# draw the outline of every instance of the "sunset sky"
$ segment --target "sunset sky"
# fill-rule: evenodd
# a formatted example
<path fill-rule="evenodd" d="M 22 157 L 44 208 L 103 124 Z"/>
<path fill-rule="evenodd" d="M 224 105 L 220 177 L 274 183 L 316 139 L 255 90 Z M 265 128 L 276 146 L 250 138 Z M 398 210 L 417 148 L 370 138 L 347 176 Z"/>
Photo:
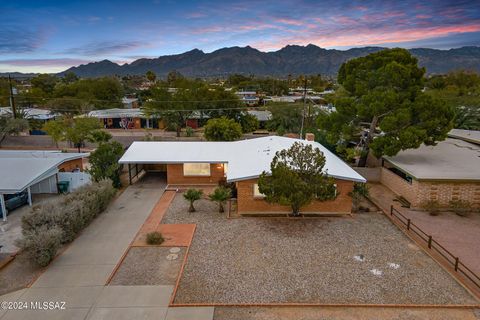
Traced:
<path fill-rule="evenodd" d="M 59 72 L 71 66 L 106 59 L 119 63 L 130 62 L 139 58 L 181 53 L 196 48 L 209 52 L 224 47 L 249 45 L 263 51 L 275 51 L 289 44 L 306 45 L 310 43 L 326 48 L 346 49 L 357 46 L 422 47 L 446 49 L 464 46 L 480 45 L 480 0 L 466 1 L 357 1 L 288 1 L 284 0 L 268 1 L 168 1 L 164 0 L 138 1 L 76 1 L 31 1 L 0 1 L 0 72 L 12 71 L 29 72 Z"/>

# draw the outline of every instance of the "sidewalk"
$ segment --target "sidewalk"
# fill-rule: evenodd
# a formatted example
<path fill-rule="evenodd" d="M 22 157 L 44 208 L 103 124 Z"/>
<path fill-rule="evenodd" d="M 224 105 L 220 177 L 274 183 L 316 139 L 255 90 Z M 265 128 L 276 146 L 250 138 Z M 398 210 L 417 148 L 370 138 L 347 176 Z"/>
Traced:
<path fill-rule="evenodd" d="M 370 197 L 386 212 L 390 212 L 390 205 L 392 205 L 421 229 L 432 236 L 437 241 L 448 250 L 459 257 L 461 261 L 477 274 L 480 274 L 480 254 L 479 250 L 480 240 L 480 215 L 474 213 L 467 217 L 461 217 L 453 213 L 448 212 L 444 212 L 437 216 L 431 216 L 427 212 L 411 210 L 400 206 L 399 202 L 393 200 L 396 196 L 391 190 L 381 184 L 373 183 L 369 183 L 370 189 Z"/>

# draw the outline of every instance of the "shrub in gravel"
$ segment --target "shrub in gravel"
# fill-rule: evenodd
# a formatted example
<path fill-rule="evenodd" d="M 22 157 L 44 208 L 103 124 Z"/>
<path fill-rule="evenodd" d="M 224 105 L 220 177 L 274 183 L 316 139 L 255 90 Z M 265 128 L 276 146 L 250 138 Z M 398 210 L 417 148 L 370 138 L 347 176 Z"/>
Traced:
<path fill-rule="evenodd" d="M 25 237 L 40 228 L 44 227 L 48 228 L 57 227 L 62 231 L 61 243 L 67 243 L 72 241 L 79 232 L 84 228 L 100 213 L 105 210 L 108 204 L 116 192 L 110 181 L 103 181 L 85 186 L 67 195 L 60 197 L 41 206 L 36 207 L 28 214 L 22 217 L 22 232 Z"/>
<path fill-rule="evenodd" d="M 57 226 L 50 227 L 43 225 L 36 229 L 25 233 L 23 238 L 16 243 L 22 248 L 31 260 L 41 267 L 47 266 L 52 261 L 61 245 L 62 235 L 63 237 L 63 231 Z"/>
<path fill-rule="evenodd" d="M 227 188 L 220 186 L 215 189 L 212 194 L 209 195 L 210 200 L 218 203 L 219 207 L 219 212 L 222 213 L 224 212 L 224 204 L 231 196 L 231 190 Z"/>
<path fill-rule="evenodd" d="M 203 191 L 199 189 L 195 189 L 191 188 L 193 189 L 188 189 L 183 195 L 183 196 L 190 204 L 188 212 L 195 212 L 194 203 L 195 201 L 200 200 L 203 194 Z"/>
<path fill-rule="evenodd" d="M 468 216 L 472 211 L 472 207 L 470 203 L 468 201 L 460 200 L 453 200 L 449 202 L 449 205 L 450 209 L 458 215 L 464 217 Z"/>
<path fill-rule="evenodd" d="M 155 231 L 147 234 L 146 237 L 147 244 L 154 245 L 159 245 L 164 242 L 164 238 L 163 237 L 159 232 Z"/>
<path fill-rule="evenodd" d="M 434 216 L 436 216 L 440 214 L 440 206 L 437 200 L 430 200 L 425 202 L 424 202 L 421 207 L 431 215 Z"/>

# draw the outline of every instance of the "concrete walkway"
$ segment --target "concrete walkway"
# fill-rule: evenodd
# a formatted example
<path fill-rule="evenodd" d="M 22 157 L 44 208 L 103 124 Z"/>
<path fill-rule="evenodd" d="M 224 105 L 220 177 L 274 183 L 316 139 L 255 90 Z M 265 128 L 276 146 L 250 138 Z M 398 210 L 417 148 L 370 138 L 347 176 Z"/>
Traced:
<path fill-rule="evenodd" d="M 1 297 L 1 301 L 41 302 L 65 302 L 65 310 L 16 310 L 0 311 L 0 320 L 21 319 L 33 319 L 37 320 L 48 319 L 116 319 L 213 319 L 213 308 L 191 308 L 184 310 L 178 308 L 168 309 L 168 304 L 174 286 L 104 286 L 138 231 L 162 194 L 165 186 L 150 181 L 128 187 L 119 198 L 114 201 L 104 213 L 94 220 L 70 246 L 48 268 L 31 287 Z"/>

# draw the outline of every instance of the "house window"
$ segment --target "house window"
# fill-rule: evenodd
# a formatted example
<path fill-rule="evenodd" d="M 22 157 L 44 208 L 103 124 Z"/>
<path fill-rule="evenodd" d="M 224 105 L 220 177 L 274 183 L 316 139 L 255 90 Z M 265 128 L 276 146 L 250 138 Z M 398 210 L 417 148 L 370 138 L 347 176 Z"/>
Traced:
<path fill-rule="evenodd" d="M 210 168 L 210 164 L 208 163 L 184 163 L 183 166 L 183 172 L 184 176 L 209 176 L 211 175 Z"/>
<path fill-rule="evenodd" d="M 253 187 L 253 194 L 254 198 L 264 198 L 265 196 L 264 194 L 259 191 L 259 187 L 258 184 L 254 184 Z"/>

